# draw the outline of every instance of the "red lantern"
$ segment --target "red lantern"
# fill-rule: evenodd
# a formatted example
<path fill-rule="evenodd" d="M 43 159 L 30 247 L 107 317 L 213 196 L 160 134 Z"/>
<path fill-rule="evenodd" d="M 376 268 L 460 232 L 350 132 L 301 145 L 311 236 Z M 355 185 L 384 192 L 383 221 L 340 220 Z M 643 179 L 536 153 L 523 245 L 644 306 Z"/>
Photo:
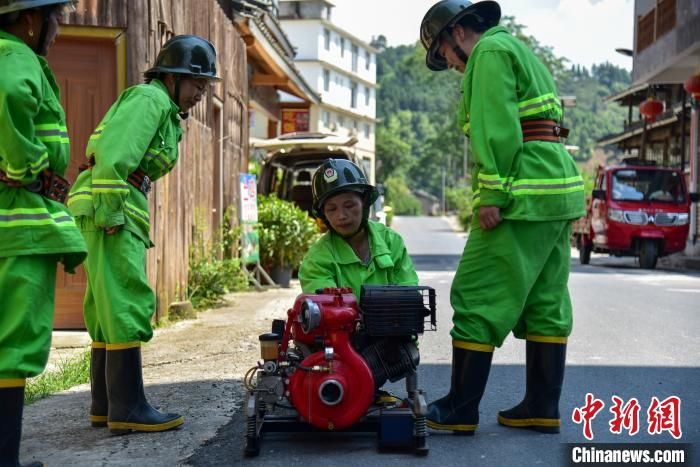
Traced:
<path fill-rule="evenodd" d="M 657 116 L 663 112 L 664 106 L 663 102 L 656 100 L 651 97 L 647 98 L 649 99 L 640 104 L 640 112 L 647 122 L 654 122 Z"/>
<path fill-rule="evenodd" d="M 684 87 L 687 92 L 692 94 L 694 99 L 700 101 L 700 74 L 697 74 L 687 79 L 684 83 Z"/>

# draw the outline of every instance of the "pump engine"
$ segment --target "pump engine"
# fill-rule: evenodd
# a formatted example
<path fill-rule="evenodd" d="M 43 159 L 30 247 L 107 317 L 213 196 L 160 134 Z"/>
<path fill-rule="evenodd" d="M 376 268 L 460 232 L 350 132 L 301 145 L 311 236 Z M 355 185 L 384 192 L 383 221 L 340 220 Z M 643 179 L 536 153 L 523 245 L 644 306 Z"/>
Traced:
<path fill-rule="evenodd" d="M 320 289 L 317 294 L 300 294 L 284 320 L 274 320 L 271 332 L 260 335 L 261 361 L 246 374 L 246 385 L 249 389 L 247 405 L 246 455 L 257 455 L 262 434 L 269 431 L 307 431 L 311 429 L 361 431 L 378 431 L 380 448 L 413 448 L 417 454 L 427 454 L 425 420 L 427 406 L 423 392 L 417 389 L 417 369 L 419 362 L 417 338 L 425 329 L 436 330 L 434 289 L 427 287 L 403 286 L 374 286 L 364 285 L 359 306 L 350 288 Z M 406 378 L 407 398 L 383 397 L 380 389 L 386 381 L 395 382 Z M 294 411 L 292 416 L 275 416 L 276 409 Z"/>

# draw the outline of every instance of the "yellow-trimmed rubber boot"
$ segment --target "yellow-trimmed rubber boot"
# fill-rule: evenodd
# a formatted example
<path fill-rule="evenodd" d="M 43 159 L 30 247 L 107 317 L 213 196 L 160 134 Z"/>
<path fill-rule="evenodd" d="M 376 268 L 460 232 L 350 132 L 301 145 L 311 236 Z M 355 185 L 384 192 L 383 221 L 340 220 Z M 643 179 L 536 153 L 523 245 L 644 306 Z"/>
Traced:
<path fill-rule="evenodd" d="M 479 417 L 479 404 L 484 392 L 490 370 L 493 353 L 493 346 L 488 345 L 454 341 L 453 348 L 451 387 L 448 395 L 428 405 L 427 426 L 437 430 L 451 430 L 456 434 L 473 435 L 478 425 Z"/>
<path fill-rule="evenodd" d="M 526 392 L 523 400 L 517 405 L 511 409 L 499 412 L 498 417 L 499 424 L 510 427 L 534 430 L 539 432 L 555 434 L 560 432 L 560 420 L 559 403 L 564 376 L 566 352 L 566 338 L 540 338 L 528 336 L 528 340 L 526 344 Z M 563 343 L 551 342 L 543 342 L 539 340 L 558 340 Z"/>
<path fill-rule="evenodd" d="M 116 434 L 124 434 L 132 431 L 155 432 L 170 430 L 183 424 L 185 419 L 178 414 L 161 412 L 152 407 L 147 401 L 145 396 L 142 375 L 142 367 L 140 342 L 131 344 L 106 344 L 106 365 L 108 406 L 108 426 L 111 433 Z"/>
<path fill-rule="evenodd" d="M 106 383 L 106 344 L 103 342 L 93 342 L 91 346 L 90 380 L 91 384 L 91 398 L 90 419 L 92 427 L 107 427 L 108 415 L 108 403 Z"/>

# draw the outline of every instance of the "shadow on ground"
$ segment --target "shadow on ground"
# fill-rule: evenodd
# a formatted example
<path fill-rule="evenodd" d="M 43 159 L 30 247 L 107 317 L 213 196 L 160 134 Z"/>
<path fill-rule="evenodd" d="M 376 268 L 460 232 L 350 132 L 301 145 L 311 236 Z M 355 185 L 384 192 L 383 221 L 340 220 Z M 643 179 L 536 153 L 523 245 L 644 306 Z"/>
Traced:
<path fill-rule="evenodd" d="M 293 465 L 338 465 L 340 458 L 345 465 L 380 466 L 387 465 L 467 465 L 492 466 L 512 465 L 515 458 L 518 465 L 561 465 L 565 463 L 563 443 L 583 443 L 582 426 L 570 421 L 573 409 L 584 404 L 586 393 L 590 393 L 607 404 L 593 421 L 594 442 L 652 443 L 671 442 L 696 443 L 700 441 L 700 425 L 694 415 L 700 412 L 700 399 L 696 391 L 700 384 L 700 368 L 687 368 L 576 366 L 568 368 L 562 400 L 562 434 L 547 435 L 499 426 L 496 421 L 496 412 L 519 402 L 525 375 L 524 367 L 517 365 L 497 365 L 492 368 L 485 396 L 481 404 L 481 422 L 476 437 L 459 437 L 449 433 L 431 432 L 428 442 L 431 451 L 427 459 L 418 458 L 409 453 L 376 453 L 374 435 L 342 433 L 266 434 L 263 439 L 259 458 L 246 459 L 242 456 L 245 420 L 242 411 L 238 411 L 216 436 L 198 449 L 187 462 L 197 466 L 232 465 L 243 462 L 247 465 L 282 466 Z M 668 433 L 653 436 L 646 433 L 646 411 L 652 396 L 663 399 L 676 394 L 682 399 L 682 440 L 675 441 Z M 615 435 L 609 432 L 608 422 L 613 418 L 609 409 L 612 395 L 617 395 L 626 401 L 633 397 L 640 402 L 640 433 L 633 437 L 627 434 Z M 420 367 L 421 386 L 428 391 L 429 398 L 438 398 L 445 392 L 450 376 L 450 366 L 426 364 Z M 391 390 L 400 396 L 404 393 L 400 385 L 393 385 Z"/>

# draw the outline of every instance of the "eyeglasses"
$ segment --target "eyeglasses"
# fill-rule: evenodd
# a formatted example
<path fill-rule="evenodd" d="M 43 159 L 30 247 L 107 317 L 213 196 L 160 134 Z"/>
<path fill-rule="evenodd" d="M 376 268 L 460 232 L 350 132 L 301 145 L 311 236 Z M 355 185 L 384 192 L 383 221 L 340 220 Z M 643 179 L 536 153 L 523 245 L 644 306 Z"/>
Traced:
<path fill-rule="evenodd" d="M 208 81 L 193 80 L 193 83 L 197 91 L 200 95 L 206 95 L 206 94 L 210 87 Z"/>

